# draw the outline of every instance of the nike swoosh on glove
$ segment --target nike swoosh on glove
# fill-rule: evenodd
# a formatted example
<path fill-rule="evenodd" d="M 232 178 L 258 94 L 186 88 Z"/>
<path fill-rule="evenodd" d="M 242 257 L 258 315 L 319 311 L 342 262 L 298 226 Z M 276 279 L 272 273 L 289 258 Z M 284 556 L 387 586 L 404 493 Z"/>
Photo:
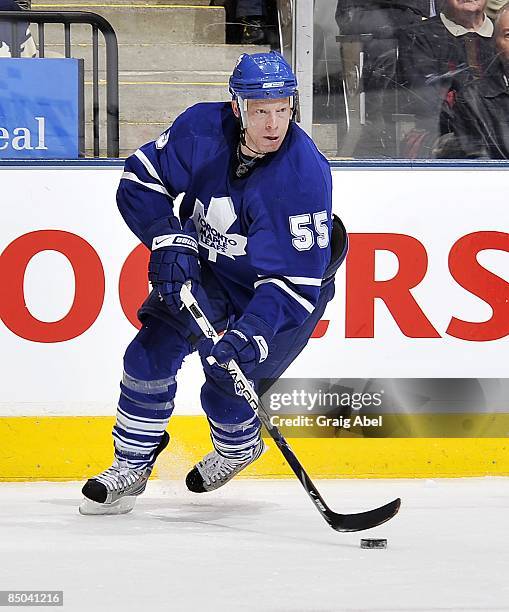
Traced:
<path fill-rule="evenodd" d="M 269 352 L 268 343 L 273 338 L 273 332 L 263 321 L 252 315 L 245 315 L 238 320 L 233 329 L 227 332 L 213 347 L 210 354 L 218 363 L 211 365 L 204 359 L 204 366 L 206 373 L 218 380 L 231 380 L 230 375 L 217 364 L 226 364 L 233 359 L 240 367 L 244 374 L 248 374 L 267 358 Z"/>
<path fill-rule="evenodd" d="M 193 221 L 189 219 L 186 223 L 183 231 L 170 231 L 166 234 L 154 237 L 152 244 L 152 250 L 149 263 L 149 280 L 164 301 L 170 311 L 177 314 L 183 306 L 180 297 L 181 286 L 190 281 L 194 286 L 200 282 L 200 273 L 197 236 Z"/>

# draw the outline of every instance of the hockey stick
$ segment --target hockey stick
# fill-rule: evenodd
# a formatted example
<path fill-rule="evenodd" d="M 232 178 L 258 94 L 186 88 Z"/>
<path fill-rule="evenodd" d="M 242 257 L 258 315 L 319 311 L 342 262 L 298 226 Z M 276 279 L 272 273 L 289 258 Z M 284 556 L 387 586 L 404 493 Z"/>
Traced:
<path fill-rule="evenodd" d="M 401 500 L 398 498 L 383 506 L 365 512 L 353 514 L 340 514 L 333 511 L 329 508 L 285 439 L 276 426 L 272 424 L 267 410 L 236 362 L 232 359 L 227 365 L 223 366 L 230 375 L 239 394 L 244 397 L 267 430 L 320 513 L 330 526 L 337 531 L 346 532 L 361 531 L 375 527 L 391 519 L 399 511 Z M 217 343 L 219 336 L 204 314 L 188 287 L 183 285 L 180 295 L 182 301 L 206 337 Z"/>

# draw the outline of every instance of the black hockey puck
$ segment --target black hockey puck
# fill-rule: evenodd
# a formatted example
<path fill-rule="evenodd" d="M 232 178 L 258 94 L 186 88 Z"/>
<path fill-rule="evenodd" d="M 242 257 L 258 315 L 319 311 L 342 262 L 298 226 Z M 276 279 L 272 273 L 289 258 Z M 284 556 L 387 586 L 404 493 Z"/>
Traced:
<path fill-rule="evenodd" d="M 361 539 L 360 546 L 364 549 L 383 549 L 387 548 L 387 539 Z"/>

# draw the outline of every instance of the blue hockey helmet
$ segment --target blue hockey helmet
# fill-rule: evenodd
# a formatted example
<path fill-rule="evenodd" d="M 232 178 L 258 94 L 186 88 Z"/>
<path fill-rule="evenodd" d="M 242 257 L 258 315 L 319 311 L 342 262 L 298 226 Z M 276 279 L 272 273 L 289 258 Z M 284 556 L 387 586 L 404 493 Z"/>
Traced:
<path fill-rule="evenodd" d="M 290 66 L 283 56 L 274 50 L 267 53 L 242 54 L 238 59 L 229 81 L 229 90 L 233 99 L 238 102 L 241 116 L 242 128 L 247 127 L 246 106 L 245 101 L 249 99 L 272 99 L 291 98 L 291 105 L 293 110 L 292 119 L 298 114 L 298 98 L 297 79 Z"/>
<path fill-rule="evenodd" d="M 267 53 L 242 54 L 239 58 L 229 81 L 229 89 L 234 99 L 239 97 L 243 99 L 270 99 L 285 98 L 294 96 L 297 89 L 297 80 L 290 66 L 281 54 L 275 51 Z"/>

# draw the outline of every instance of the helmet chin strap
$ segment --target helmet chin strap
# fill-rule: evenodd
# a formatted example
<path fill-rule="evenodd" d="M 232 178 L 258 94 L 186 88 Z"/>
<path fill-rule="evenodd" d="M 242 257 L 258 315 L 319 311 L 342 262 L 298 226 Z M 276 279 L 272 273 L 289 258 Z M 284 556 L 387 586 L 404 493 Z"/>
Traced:
<path fill-rule="evenodd" d="M 243 146 L 244 146 L 257 156 L 263 156 L 266 154 L 265 153 L 257 151 L 249 146 L 246 141 L 245 134 L 246 136 L 246 128 L 241 127 L 240 136 L 240 141 Z"/>

